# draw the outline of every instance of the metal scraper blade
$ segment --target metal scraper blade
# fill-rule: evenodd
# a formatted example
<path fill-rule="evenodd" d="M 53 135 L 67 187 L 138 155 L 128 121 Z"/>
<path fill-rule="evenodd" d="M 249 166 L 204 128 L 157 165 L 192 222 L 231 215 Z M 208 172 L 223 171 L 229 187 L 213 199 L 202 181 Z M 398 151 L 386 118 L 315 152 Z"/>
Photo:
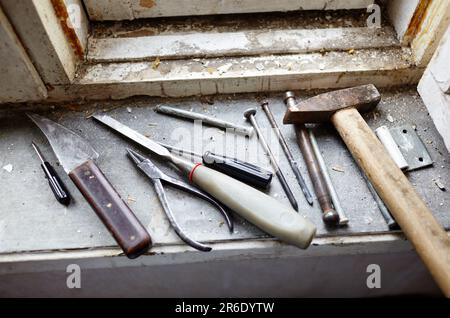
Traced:
<path fill-rule="evenodd" d="M 89 160 L 95 160 L 100 156 L 85 139 L 63 126 L 44 117 L 34 114 L 27 114 L 30 119 L 38 126 L 47 138 L 60 163 L 68 174 L 69 173 L 82 164 Z"/>
<path fill-rule="evenodd" d="M 433 161 L 426 148 L 424 144 L 413 127 L 409 125 L 402 126 L 390 129 L 391 134 L 408 164 L 408 167 L 406 171 L 410 171 L 415 170 L 429 166 L 433 164 Z"/>

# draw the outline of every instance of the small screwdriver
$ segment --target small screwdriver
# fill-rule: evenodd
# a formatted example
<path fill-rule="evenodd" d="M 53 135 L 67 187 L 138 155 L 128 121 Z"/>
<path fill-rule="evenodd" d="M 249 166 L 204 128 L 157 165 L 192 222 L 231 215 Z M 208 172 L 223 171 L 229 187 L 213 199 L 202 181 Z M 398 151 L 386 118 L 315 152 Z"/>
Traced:
<path fill-rule="evenodd" d="M 59 177 L 54 169 L 50 164 L 50 163 L 46 161 L 37 145 L 32 141 L 32 145 L 38 156 L 41 162 L 41 166 L 44 172 L 45 176 L 49 183 L 51 189 L 54 194 L 57 201 L 63 205 L 68 206 L 71 200 L 69 193 L 66 187 Z"/>
<path fill-rule="evenodd" d="M 264 189 L 268 189 L 273 177 L 273 173 L 267 170 L 247 162 L 242 161 L 238 159 L 225 156 L 217 155 L 208 151 L 203 154 L 204 155 L 198 153 L 171 146 L 163 143 L 158 143 L 162 146 L 171 151 L 177 152 L 181 154 L 188 154 L 202 159 L 204 165 L 250 185 L 256 187 Z"/>

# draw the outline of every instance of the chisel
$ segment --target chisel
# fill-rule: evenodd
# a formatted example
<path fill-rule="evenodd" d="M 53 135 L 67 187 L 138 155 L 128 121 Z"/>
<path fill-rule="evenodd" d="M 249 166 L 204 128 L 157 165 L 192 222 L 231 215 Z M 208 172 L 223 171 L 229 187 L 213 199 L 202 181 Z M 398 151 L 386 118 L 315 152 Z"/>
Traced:
<path fill-rule="evenodd" d="M 104 115 L 96 115 L 94 118 L 109 127 L 163 158 L 171 162 L 182 172 L 188 176 L 190 181 L 250 222 L 262 230 L 283 241 L 304 249 L 309 246 L 315 234 L 316 230 L 315 225 L 295 211 L 293 209 L 282 204 L 275 199 L 258 190 L 224 174 L 206 167 L 201 164 L 196 164 L 173 155 L 164 147 L 108 116 Z"/>

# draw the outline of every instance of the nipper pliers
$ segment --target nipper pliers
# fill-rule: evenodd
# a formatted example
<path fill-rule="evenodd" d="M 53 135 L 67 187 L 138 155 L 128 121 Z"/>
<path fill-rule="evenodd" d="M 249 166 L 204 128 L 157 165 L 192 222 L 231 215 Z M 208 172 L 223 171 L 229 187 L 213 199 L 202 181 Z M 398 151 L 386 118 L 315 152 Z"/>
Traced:
<path fill-rule="evenodd" d="M 129 156 L 141 171 L 142 171 L 152 180 L 158 197 L 165 213 L 168 218 L 171 225 L 177 234 L 185 243 L 198 250 L 207 252 L 213 249 L 190 238 L 181 228 L 178 224 L 170 207 L 168 201 L 163 185 L 163 182 L 181 190 L 183 190 L 207 201 L 216 207 L 224 217 L 229 229 L 232 234 L 233 230 L 233 223 L 230 216 L 223 206 L 219 204 L 216 200 L 198 189 L 180 180 L 169 176 L 164 173 L 149 159 L 144 157 L 132 150 L 127 149 Z"/>

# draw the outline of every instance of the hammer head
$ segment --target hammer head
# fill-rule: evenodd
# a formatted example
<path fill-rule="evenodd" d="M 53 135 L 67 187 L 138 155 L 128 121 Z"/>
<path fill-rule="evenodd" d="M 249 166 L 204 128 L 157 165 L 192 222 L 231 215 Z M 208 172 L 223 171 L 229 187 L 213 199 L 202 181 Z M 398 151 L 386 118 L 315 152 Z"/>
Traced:
<path fill-rule="evenodd" d="M 284 124 L 319 123 L 329 121 L 334 113 L 347 108 L 355 108 L 361 112 L 370 112 L 377 106 L 381 99 L 381 95 L 373 84 L 339 90 L 318 95 L 299 103 L 293 103 L 293 96 L 286 96 L 288 108 L 283 121 Z"/>

